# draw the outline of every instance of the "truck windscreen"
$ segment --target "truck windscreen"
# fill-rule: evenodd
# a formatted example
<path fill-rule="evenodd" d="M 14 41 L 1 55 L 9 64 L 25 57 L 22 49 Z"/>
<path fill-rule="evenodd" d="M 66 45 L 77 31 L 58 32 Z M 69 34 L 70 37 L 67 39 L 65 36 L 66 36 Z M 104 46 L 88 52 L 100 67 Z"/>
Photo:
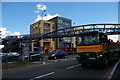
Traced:
<path fill-rule="evenodd" d="M 77 46 L 84 45 L 90 45 L 99 44 L 99 35 L 97 34 L 87 34 L 85 35 L 77 36 Z"/>

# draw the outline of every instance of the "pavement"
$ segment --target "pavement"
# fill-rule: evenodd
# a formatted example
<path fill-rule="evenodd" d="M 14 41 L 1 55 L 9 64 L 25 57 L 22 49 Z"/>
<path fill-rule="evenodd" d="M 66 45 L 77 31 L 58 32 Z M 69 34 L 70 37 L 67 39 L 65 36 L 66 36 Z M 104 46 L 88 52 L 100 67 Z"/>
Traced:
<path fill-rule="evenodd" d="M 25 67 L 34 65 L 39 64 L 50 64 L 48 63 L 52 62 L 56 61 L 55 62 L 57 61 L 61 61 L 63 59 L 53 60 L 48 60 L 46 54 L 44 57 L 43 55 L 43 60 L 42 61 L 38 61 L 24 62 L 16 61 L 10 62 L 6 62 L 2 63 L 2 71 L 14 69 Z M 71 55 L 70 54 L 70 56 L 71 56 Z"/>

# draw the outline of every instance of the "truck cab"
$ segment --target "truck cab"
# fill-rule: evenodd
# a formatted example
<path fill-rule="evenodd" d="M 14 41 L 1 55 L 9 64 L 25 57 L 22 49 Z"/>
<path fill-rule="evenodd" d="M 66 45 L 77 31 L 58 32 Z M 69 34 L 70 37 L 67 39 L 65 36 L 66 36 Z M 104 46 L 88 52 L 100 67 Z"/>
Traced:
<path fill-rule="evenodd" d="M 112 57 L 111 57 L 112 55 L 107 52 L 109 52 L 108 47 L 109 42 L 106 34 L 101 32 L 96 31 L 93 31 L 89 32 L 84 32 L 80 34 L 76 37 L 77 53 L 78 54 L 77 58 L 78 62 L 82 64 L 83 67 L 84 65 L 84 67 L 88 65 L 86 64 L 92 64 L 101 63 L 107 65 L 112 62 Z"/>

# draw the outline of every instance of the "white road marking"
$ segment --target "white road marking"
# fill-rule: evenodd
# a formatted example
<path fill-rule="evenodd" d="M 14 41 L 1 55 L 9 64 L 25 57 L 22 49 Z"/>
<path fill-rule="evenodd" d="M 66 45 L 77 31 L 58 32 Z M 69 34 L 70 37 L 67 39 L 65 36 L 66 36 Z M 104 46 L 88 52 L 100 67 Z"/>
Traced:
<path fill-rule="evenodd" d="M 66 59 L 57 59 L 61 61 L 64 60 L 68 60 Z"/>
<path fill-rule="evenodd" d="M 54 74 L 54 72 L 53 72 L 43 75 L 30 79 L 30 80 L 34 80 L 40 78 L 47 76 Z"/>
<path fill-rule="evenodd" d="M 54 61 L 57 62 L 57 60 Z"/>
<path fill-rule="evenodd" d="M 51 63 L 47 63 L 45 64 L 49 64 Z"/>
<path fill-rule="evenodd" d="M 35 63 L 42 63 L 39 61 L 35 61 L 37 62 L 32 62 Z"/>
<path fill-rule="evenodd" d="M 46 64 L 46 62 L 43 62 L 43 64 Z"/>
<path fill-rule="evenodd" d="M 76 65 L 66 68 L 69 69 L 82 65 L 80 64 Z"/>
<path fill-rule="evenodd" d="M 9 63 L 14 63 L 12 62 L 6 62 Z"/>

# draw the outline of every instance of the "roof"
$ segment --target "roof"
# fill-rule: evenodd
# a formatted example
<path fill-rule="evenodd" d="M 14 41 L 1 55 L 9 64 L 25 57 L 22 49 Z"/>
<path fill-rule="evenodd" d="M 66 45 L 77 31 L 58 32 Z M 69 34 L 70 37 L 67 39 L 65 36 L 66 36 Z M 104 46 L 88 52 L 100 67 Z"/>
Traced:
<path fill-rule="evenodd" d="M 55 23 L 51 21 L 40 20 L 38 21 L 33 23 L 30 25 L 35 25 L 42 22 L 45 23 L 50 23 L 55 24 Z"/>
<path fill-rule="evenodd" d="M 72 20 L 67 18 L 56 16 L 58 17 L 55 17 L 49 20 L 48 21 L 52 20 L 56 18 L 61 18 L 59 19 L 67 20 L 71 21 Z"/>

